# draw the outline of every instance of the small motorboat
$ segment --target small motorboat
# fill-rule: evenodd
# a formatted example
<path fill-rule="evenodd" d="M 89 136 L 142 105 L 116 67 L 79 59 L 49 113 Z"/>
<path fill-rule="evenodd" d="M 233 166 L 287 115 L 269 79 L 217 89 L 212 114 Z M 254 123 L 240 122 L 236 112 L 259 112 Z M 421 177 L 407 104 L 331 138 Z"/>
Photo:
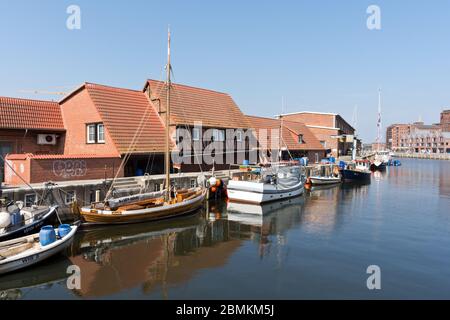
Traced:
<path fill-rule="evenodd" d="M 65 249 L 71 244 L 79 225 L 79 223 L 72 225 L 62 225 L 58 228 L 54 229 L 52 227 L 48 226 L 43 227 L 39 233 L 11 240 L 5 241 L 0 243 L 0 274 L 3 274 L 25 268 L 40 262 L 53 256 L 59 253 Z M 43 232 L 44 228 L 46 232 Z"/>
<path fill-rule="evenodd" d="M 239 202 L 259 204 L 262 203 L 300 196 L 304 191 L 305 176 L 301 171 L 301 167 L 297 165 L 281 164 L 276 164 L 269 167 L 263 167 L 260 172 L 253 174 L 249 174 L 242 180 L 229 180 L 227 188 L 227 192 L 229 200 Z"/>
<path fill-rule="evenodd" d="M 51 224 L 57 212 L 58 205 L 50 206 L 40 206 L 24 207 L 23 202 L 19 201 L 15 203 L 11 202 L 5 206 L 5 209 L 0 209 L 0 242 L 9 240 L 37 233 L 42 226 Z"/>
<path fill-rule="evenodd" d="M 337 184 L 341 182 L 342 181 L 341 177 L 331 176 L 326 177 L 322 176 L 311 176 L 309 179 L 310 183 L 313 185 L 324 185 Z"/>

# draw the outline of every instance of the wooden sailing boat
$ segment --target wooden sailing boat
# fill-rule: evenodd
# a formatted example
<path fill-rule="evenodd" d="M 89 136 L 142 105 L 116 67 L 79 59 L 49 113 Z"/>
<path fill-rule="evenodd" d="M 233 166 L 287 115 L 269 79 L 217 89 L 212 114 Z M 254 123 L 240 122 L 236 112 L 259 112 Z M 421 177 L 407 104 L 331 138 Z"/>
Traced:
<path fill-rule="evenodd" d="M 80 208 L 80 214 L 83 220 L 88 223 L 101 224 L 114 224 L 133 223 L 157 220 L 176 217 L 194 211 L 203 206 L 206 195 L 207 189 L 203 187 L 192 188 L 185 190 L 180 190 L 174 193 L 174 198 L 171 194 L 170 173 L 170 101 L 171 79 L 170 46 L 170 30 L 168 33 L 168 61 L 166 69 L 167 73 L 167 104 L 165 121 L 166 131 L 165 160 L 165 191 L 150 193 L 115 199 L 101 203 L 94 203 L 89 206 Z"/>

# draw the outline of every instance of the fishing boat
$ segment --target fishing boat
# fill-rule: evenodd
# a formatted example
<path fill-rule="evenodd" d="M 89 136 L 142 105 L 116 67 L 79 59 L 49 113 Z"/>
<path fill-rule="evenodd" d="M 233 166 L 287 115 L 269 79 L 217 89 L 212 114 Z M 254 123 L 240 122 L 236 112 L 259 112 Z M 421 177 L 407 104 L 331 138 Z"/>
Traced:
<path fill-rule="evenodd" d="M 246 175 L 245 180 L 230 180 L 227 187 L 228 200 L 232 201 L 258 204 L 273 201 L 289 198 L 301 195 L 304 191 L 304 187 L 305 177 L 300 166 L 280 163 L 272 165 L 269 167 L 261 167 L 261 170 L 254 173 L 250 173 Z"/>
<path fill-rule="evenodd" d="M 370 182 L 371 175 L 370 166 L 370 161 L 366 160 L 354 160 L 354 161 L 346 165 L 346 167 L 340 170 L 342 177 L 343 182 Z"/>
<path fill-rule="evenodd" d="M 42 226 L 50 224 L 54 219 L 58 205 L 50 206 L 40 206 L 34 205 L 30 207 L 24 207 L 24 203 L 20 201 L 8 203 L 4 208 L 5 209 L 0 208 L 0 242 L 9 240 L 33 234 L 39 231 Z"/>
<path fill-rule="evenodd" d="M 166 129 L 165 136 L 166 143 L 165 154 L 165 190 L 161 192 L 157 192 L 141 194 L 106 200 L 99 203 L 93 203 L 89 206 L 81 207 L 80 212 L 82 219 L 85 223 L 96 224 L 117 224 L 145 222 L 177 217 L 186 214 L 190 213 L 202 207 L 208 190 L 203 186 L 189 189 L 177 190 L 172 190 L 170 180 L 170 111 L 171 83 L 170 42 L 170 30 L 168 36 L 168 62 L 166 68 L 166 74 L 167 78 L 166 82 L 167 104 L 165 120 L 165 125 Z"/>
<path fill-rule="evenodd" d="M 55 238 L 47 244 L 43 242 L 43 236 L 39 233 L 7 241 L 0 243 L 0 274 L 4 274 L 10 272 L 28 267 L 51 257 L 59 253 L 68 247 L 71 243 L 78 227 L 78 223 L 71 226 L 65 225 L 71 229 L 66 229 L 67 234 L 62 233 L 60 228 L 54 229 Z"/>

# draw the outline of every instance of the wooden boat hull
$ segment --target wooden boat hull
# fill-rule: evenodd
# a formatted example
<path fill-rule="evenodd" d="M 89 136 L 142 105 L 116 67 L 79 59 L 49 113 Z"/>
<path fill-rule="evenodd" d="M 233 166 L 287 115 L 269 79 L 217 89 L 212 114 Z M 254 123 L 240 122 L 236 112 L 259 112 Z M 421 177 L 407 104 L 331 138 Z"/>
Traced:
<path fill-rule="evenodd" d="M 56 241 L 55 242 L 44 247 L 42 247 L 38 250 L 34 248 L 25 251 L 0 261 L 0 274 L 4 274 L 28 267 L 34 265 L 55 255 L 63 251 L 72 243 L 73 239 L 79 225 L 74 225 L 69 233 L 63 238 Z M 27 238 L 32 236 L 27 236 L 16 239 L 9 241 L 9 242 Z M 1 245 L 7 245 L 8 241 L 1 243 Z M 33 235 L 38 238 L 38 234 Z"/>
<path fill-rule="evenodd" d="M 357 170 L 342 169 L 341 172 L 342 177 L 343 181 L 348 182 L 366 182 L 370 181 L 371 173 Z"/>
<path fill-rule="evenodd" d="M 203 190 L 200 195 L 192 199 L 174 204 L 146 209 L 124 211 L 121 213 L 115 213 L 109 210 L 94 210 L 89 207 L 85 207 L 81 208 L 80 213 L 84 222 L 91 224 L 122 224 L 146 222 L 172 218 L 184 215 L 192 212 L 202 207 L 206 196 L 206 190 Z"/>
<path fill-rule="evenodd" d="M 58 206 L 50 207 L 48 212 L 44 214 L 41 218 L 27 225 L 22 226 L 15 229 L 9 232 L 0 235 L 0 242 L 18 238 L 37 233 L 42 226 L 51 224 L 50 222 L 53 220 Z"/>

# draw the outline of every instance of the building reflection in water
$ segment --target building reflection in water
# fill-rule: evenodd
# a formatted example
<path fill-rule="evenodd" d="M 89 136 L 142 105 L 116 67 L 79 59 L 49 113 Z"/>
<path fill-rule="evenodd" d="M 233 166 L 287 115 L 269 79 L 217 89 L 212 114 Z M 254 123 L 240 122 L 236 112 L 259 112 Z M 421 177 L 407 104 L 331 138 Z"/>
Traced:
<path fill-rule="evenodd" d="M 161 298 L 170 298 L 169 288 L 187 282 L 203 269 L 217 268 L 225 265 L 238 248 L 246 241 L 256 242 L 258 246 L 258 253 L 261 258 L 271 253 L 274 245 L 276 255 L 282 254 L 281 249 L 286 242 L 285 232 L 301 221 L 304 198 L 299 198 L 284 202 L 273 203 L 256 209 L 264 211 L 262 215 L 252 215 L 232 209 L 227 211 L 227 203 L 210 204 L 206 210 L 188 218 L 166 221 L 158 223 L 107 227 L 81 233 L 72 247 L 73 253 L 70 260 L 81 268 L 81 289 L 74 292 L 81 297 L 90 298 L 110 296 L 132 288 L 141 287 L 143 293 L 161 292 Z M 282 257 L 278 256 L 281 262 Z"/>

